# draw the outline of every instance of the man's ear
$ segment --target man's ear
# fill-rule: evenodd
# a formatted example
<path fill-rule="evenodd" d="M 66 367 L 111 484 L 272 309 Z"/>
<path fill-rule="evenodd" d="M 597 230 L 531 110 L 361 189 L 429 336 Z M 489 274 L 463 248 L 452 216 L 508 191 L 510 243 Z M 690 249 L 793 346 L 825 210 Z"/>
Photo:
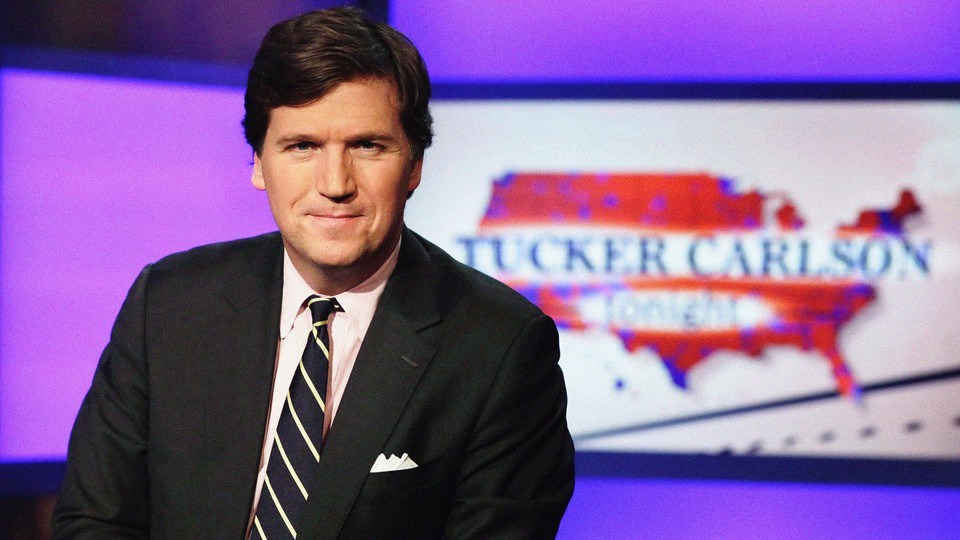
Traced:
<path fill-rule="evenodd" d="M 422 166 L 422 159 L 413 163 L 408 177 L 407 194 L 408 199 L 412 196 L 414 192 L 419 185 L 421 180 Z"/>
<path fill-rule="evenodd" d="M 251 182 L 254 187 L 259 190 L 265 191 L 266 189 L 262 168 L 262 163 L 259 155 L 255 151 L 254 156 L 254 161 Z"/>

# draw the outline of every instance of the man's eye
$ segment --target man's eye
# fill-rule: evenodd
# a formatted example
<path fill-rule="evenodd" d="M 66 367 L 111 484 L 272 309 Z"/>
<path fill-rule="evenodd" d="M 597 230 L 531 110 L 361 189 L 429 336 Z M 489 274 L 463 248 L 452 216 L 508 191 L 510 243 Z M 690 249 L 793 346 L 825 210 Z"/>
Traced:
<path fill-rule="evenodd" d="M 365 151 L 380 151 L 383 147 L 382 145 L 371 141 L 360 141 L 357 145 L 358 148 Z"/>
<path fill-rule="evenodd" d="M 313 148 L 312 144 L 308 142 L 299 142 L 290 146 L 289 148 L 295 151 L 303 152 L 308 151 Z"/>

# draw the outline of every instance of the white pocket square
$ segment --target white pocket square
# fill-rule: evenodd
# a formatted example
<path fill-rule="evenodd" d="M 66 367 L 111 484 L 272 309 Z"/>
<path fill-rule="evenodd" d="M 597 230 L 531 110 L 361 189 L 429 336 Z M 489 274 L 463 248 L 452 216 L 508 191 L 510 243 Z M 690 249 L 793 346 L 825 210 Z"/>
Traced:
<path fill-rule="evenodd" d="M 378 473 L 404 470 L 416 468 L 418 465 L 409 457 L 407 453 L 403 453 L 400 457 L 391 454 L 389 458 L 382 454 L 377 457 L 369 473 Z"/>

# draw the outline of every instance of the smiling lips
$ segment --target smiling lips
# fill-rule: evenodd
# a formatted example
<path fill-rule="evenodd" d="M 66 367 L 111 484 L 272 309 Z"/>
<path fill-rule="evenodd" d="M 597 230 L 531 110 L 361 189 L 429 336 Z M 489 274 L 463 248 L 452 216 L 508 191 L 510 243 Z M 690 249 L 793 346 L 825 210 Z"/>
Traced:
<path fill-rule="evenodd" d="M 335 227 L 349 224 L 362 216 L 362 214 L 356 213 L 348 213 L 340 211 L 341 212 L 309 212 L 305 215 L 315 223 L 322 224 Z"/>
<path fill-rule="evenodd" d="M 317 205 L 320 207 L 315 207 L 309 206 L 301 210 L 305 214 L 310 217 L 321 218 L 338 219 L 358 217 L 364 213 L 361 210 L 353 208 L 347 205 Z"/>
<path fill-rule="evenodd" d="M 359 214 L 341 214 L 343 213 L 335 214 L 311 213 L 307 214 L 312 217 L 318 218 L 333 219 L 345 219 L 359 217 Z"/>

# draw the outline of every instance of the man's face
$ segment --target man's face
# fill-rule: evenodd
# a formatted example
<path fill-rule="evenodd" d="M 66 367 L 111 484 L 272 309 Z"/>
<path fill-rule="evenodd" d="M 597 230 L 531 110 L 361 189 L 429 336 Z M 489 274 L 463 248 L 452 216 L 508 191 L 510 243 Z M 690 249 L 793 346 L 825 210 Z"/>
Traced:
<path fill-rule="evenodd" d="M 362 282 L 380 267 L 395 247 L 402 230 L 404 206 L 408 195 L 420 182 L 421 162 L 412 162 L 410 146 L 401 125 L 395 88 L 389 81 L 378 79 L 362 79 L 340 84 L 325 96 L 304 106 L 272 109 L 261 155 L 255 155 L 252 183 L 257 189 L 266 190 L 272 212 L 292 262 L 308 283 L 322 294 L 337 294 Z"/>

